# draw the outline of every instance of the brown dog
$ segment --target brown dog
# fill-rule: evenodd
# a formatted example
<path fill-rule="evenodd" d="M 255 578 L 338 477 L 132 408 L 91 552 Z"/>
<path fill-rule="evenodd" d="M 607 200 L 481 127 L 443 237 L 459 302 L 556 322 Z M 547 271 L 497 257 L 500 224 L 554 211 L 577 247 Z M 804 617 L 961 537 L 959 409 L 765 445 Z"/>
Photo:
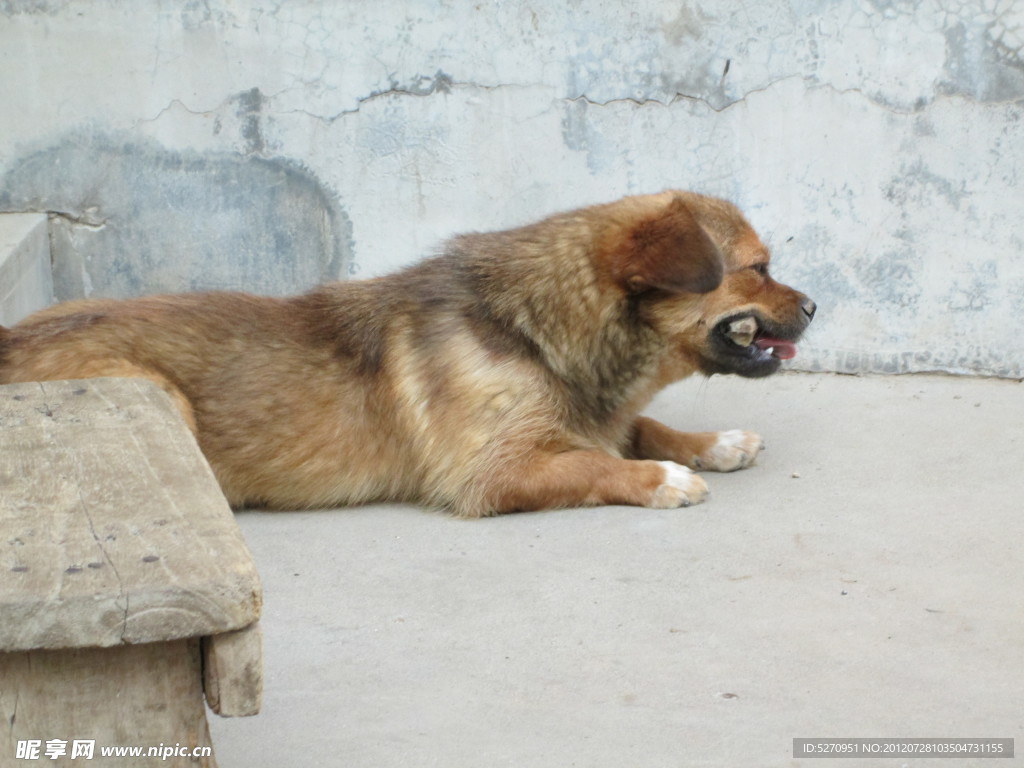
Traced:
<path fill-rule="evenodd" d="M 737 209 L 725 201 L 683 192 L 665 192 L 564 213 L 516 230 L 454 237 L 441 255 L 384 278 L 328 285 L 301 296 L 282 300 L 236 293 L 202 293 L 127 300 L 85 300 L 56 305 L 0 332 L 0 383 L 105 376 L 138 376 L 158 382 L 180 407 L 231 504 L 310 508 L 382 500 L 405 500 L 448 508 L 459 516 L 475 517 L 519 510 L 605 504 L 675 507 L 703 501 L 708 487 L 691 469 L 728 471 L 751 465 L 761 447 L 761 437 L 749 432 L 681 433 L 637 415 L 659 389 L 694 372 L 765 376 L 795 354 L 794 343 L 815 313 L 813 301 L 768 276 L 769 253 Z"/>

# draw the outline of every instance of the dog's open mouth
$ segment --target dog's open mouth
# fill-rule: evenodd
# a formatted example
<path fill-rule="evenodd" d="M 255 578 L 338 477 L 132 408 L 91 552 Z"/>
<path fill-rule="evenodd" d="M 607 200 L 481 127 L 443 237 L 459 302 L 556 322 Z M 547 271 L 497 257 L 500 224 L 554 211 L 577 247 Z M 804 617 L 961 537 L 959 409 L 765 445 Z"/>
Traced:
<path fill-rule="evenodd" d="M 752 312 L 747 312 L 727 317 L 717 323 L 711 331 L 707 350 L 704 356 L 704 369 L 711 373 L 734 373 L 749 377 L 759 377 L 768 375 L 779 369 L 782 361 L 794 358 L 797 353 L 796 340 L 803 329 L 803 325 L 792 328 L 775 324 Z"/>
<path fill-rule="evenodd" d="M 783 361 L 796 357 L 797 348 L 793 341 L 767 334 L 754 315 L 746 315 L 728 319 L 719 324 L 720 333 L 733 345 L 756 359 L 768 360 L 773 357 Z"/>

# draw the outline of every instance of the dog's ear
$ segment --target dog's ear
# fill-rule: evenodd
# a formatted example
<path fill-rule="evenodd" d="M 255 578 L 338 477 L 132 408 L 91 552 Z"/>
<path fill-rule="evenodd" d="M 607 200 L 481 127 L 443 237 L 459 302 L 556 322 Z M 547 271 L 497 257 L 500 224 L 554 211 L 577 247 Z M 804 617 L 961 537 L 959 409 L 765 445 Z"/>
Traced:
<path fill-rule="evenodd" d="M 724 261 L 720 251 L 681 199 L 674 198 L 669 204 L 659 211 L 633 223 L 620 242 L 622 252 L 618 254 L 619 274 L 624 286 L 633 293 L 653 289 L 677 293 L 707 293 L 719 287 L 724 275 Z"/>

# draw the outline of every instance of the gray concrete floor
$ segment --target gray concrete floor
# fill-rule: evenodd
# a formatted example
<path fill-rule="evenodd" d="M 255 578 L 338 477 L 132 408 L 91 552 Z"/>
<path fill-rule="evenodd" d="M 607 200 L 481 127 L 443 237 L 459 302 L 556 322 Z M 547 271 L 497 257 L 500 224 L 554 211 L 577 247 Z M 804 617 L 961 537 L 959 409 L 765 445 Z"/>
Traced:
<path fill-rule="evenodd" d="M 394 505 L 299 513 L 242 512 L 237 515 L 264 579 L 265 686 L 263 712 L 253 719 L 210 719 L 221 767 L 280 768 L 287 766 L 528 768 L 697 766 L 1010 765 L 1024 763 L 1024 756 L 1011 760 L 793 760 L 794 737 L 1015 737 L 1018 755 L 1024 755 L 1024 383 L 946 377 L 878 378 L 789 374 L 756 382 L 723 377 L 681 384 L 663 393 L 647 412 L 680 429 L 756 429 L 769 445 L 756 467 L 728 475 L 707 474 L 712 496 L 701 506 L 671 511 L 618 507 L 525 514 L 477 521 L 457 521 L 430 511 Z"/>

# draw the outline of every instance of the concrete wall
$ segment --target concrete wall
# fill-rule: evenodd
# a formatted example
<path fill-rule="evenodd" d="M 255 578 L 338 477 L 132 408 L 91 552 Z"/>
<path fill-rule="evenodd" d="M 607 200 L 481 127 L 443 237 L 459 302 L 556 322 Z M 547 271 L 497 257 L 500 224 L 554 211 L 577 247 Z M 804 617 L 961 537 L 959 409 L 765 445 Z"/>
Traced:
<path fill-rule="evenodd" d="M 903 372 L 929 369 L 1024 378 L 1024 336 L 1015 325 L 1024 312 L 1024 195 L 1018 190 L 1024 168 L 1024 4 L 1007 0 L 778 0 L 464 3 L 418 0 L 355 2 L 0 0 L 0 211 L 49 211 L 58 298 L 217 287 L 287 294 L 328 278 L 373 276 L 410 263 L 456 231 L 516 226 L 559 209 L 667 187 L 685 187 L 731 198 L 743 207 L 774 249 L 777 276 L 807 290 L 822 308 L 796 365 L 813 370 Z"/>

